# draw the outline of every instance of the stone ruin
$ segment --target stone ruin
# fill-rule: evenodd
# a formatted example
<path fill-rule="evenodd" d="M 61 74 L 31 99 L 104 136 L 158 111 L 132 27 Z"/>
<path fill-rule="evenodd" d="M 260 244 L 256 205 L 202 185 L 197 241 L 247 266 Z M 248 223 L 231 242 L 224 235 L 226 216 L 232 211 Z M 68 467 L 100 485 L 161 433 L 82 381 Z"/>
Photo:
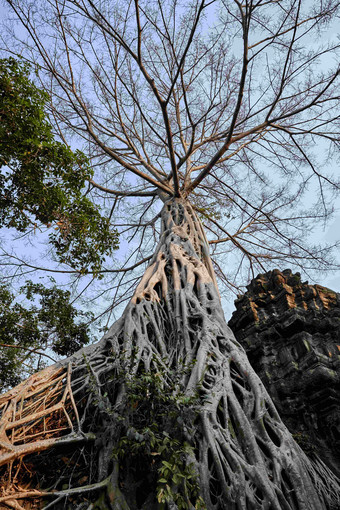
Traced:
<path fill-rule="evenodd" d="M 293 274 L 291 270 L 274 270 L 264 274 L 259 274 L 247 287 L 247 292 L 235 301 L 236 308 L 229 323 L 236 337 L 246 350 L 251 364 L 262 380 L 275 404 L 282 419 L 300 445 L 309 456 L 316 455 L 324 461 L 336 475 L 340 475 L 340 294 L 319 285 L 311 285 L 302 281 L 299 273 Z"/>

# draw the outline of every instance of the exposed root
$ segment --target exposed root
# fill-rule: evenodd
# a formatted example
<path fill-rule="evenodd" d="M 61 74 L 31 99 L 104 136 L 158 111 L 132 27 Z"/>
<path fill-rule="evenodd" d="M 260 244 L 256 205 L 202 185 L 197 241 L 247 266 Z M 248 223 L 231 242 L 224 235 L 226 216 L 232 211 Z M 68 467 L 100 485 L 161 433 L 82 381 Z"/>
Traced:
<path fill-rule="evenodd" d="M 125 420 L 127 383 L 145 372 L 162 373 L 164 393 L 170 391 L 173 374 L 177 374 L 178 391 L 189 397 L 198 393 L 201 402 L 193 420 L 191 435 L 183 424 L 182 437 L 191 444 L 194 454 L 188 455 L 187 461 L 197 473 L 202 497 L 208 510 L 317 510 L 339 508 L 340 491 L 338 479 L 320 464 L 310 461 L 295 443 L 280 419 L 264 387 L 252 369 L 243 350 L 233 336 L 225 321 L 202 227 L 189 205 L 177 198 L 164 206 L 162 219 L 163 232 L 158 249 L 123 316 L 96 346 L 84 349 L 65 362 L 43 371 L 0 398 L 1 411 L 0 436 L 2 476 L 0 503 L 9 508 L 30 508 L 30 501 L 49 500 L 48 509 L 59 501 L 69 502 L 69 508 L 100 508 L 121 510 L 158 509 L 154 474 L 159 468 L 157 453 L 143 465 L 143 472 L 129 469 L 131 459 L 119 463 L 113 460 L 112 453 L 128 426 Z M 175 496 L 167 500 L 167 509 L 177 510 Z M 139 476 L 148 484 L 149 495 L 141 490 Z M 44 472 L 49 462 L 54 465 L 55 475 Z M 188 510 L 194 507 L 189 495 L 184 493 Z M 179 489 L 175 484 L 172 489 L 174 496 Z"/>

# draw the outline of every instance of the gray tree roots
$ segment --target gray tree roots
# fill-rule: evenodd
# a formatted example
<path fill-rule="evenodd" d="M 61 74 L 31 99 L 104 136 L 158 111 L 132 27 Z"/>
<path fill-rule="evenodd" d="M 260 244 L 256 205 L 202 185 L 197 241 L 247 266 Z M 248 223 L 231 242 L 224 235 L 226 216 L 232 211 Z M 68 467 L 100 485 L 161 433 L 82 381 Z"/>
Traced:
<path fill-rule="evenodd" d="M 148 489 L 151 493 L 140 496 L 138 481 L 128 470 L 129 463 L 117 460 L 112 453 L 122 434 L 126 390 L 128 381 L 148 371 L 160 371 L 164 392 L 168 391 L 171 374 L 178 373 L 178 389 L 189 397 L 198 393 L 201 398 L 190 431 L 183 424 L 183 438 L 191 444 L 192 452 L 185 461 L 194 467 L 201 495 L 207 510 L 316 510 L 340 508 L 340 482 L 321 462 L 307 458 L 283 424 L 264 387 L 250 365 L 244 351 L 235 339 L 224 318 L 206 239 L 200 222 L 189 203 L 181 199 L 173 199 L 165 203 L 162 214 L 162 235 L 154 256 L 123 315 L 98 344 L 85 348 L 70 358 L 35 375 L 0 398 L 0 466 L 2 478 L 0 492 L 0 508 L 26 509 L 43 507 L 47 508 L 148 510 L 164 508 L 157 501 L 151 481 Z M 173 510 L 180 509 L 170 498 L 165 507 Z M 195 502 L 188 495 L 187 508 L 195 509 Z M 147 476 L 144 472 L 141 476 L 146 484 Z M 153 467 L 145 465 L 145 472 Z"/>

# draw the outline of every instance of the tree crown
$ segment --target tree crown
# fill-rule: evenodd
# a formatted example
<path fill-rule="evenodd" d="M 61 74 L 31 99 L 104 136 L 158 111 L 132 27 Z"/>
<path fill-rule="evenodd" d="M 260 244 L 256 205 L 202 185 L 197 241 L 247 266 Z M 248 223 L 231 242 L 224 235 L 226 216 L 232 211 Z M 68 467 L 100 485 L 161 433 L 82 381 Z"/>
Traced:
<path fill-rule="evenodd" d="M 338 191 L 339 183 L 332 170 L 339 146 L 339 130 L 336 111 L 338 104 L 338 46 L 329 36 L 338 8 L 336 0 L 325 3 L 288 0 L 283 2 L 195 0 L 191 2 L 166 1 L 102 2 L 67 0 L 53 3 L 7 0 L 13 15 L 25 30 L 16 40 L 16 47 L 27 60 L 39 64 L 39 83 L 50 96 L 49 114 L 60 137 L 82 147 L 95 174 L 85 176 L 89 187 L 86 197 L 100 207 L 105 221 L 118 229 L 131 248 L 124 260 L 108 259 L 102 268 L 106 289 L 113 289 L 116 304 L 126 299 L 135 281 L 128 269 L 143 269 L 159 234 L 157 199 L 175 196 L 189 197 L 206 227 L 217 273 L 228 289 L 236 288 L 258 272 L 283 263 L 300 267 L 305 270 L 336 268 L 328 247 L 308 245 L 307 238 L 315 224 L 330 216 L 333 209 L 332 194 Z M 65 256 L 63 261 L 69 265 L 72 261 Z"/>

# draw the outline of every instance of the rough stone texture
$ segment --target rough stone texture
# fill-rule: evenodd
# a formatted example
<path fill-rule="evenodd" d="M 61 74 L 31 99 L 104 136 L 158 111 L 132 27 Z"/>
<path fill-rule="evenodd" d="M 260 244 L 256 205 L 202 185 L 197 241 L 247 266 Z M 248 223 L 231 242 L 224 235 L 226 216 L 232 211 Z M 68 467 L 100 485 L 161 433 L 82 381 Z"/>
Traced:
<path fill-rule="evenodd" d="M 294 274 L 289 270 L 274 270 L 264 274 L 260 274 L 251 282 L 245 295 L 239 297 L 235 303 L 236 309 L 229 323 L 236 337 L 246 350 L 251 364 L 266 386 L 282 418 L 302 448 L 310 455 L 317 454 L 339 477 L 340 473 L 340 320 L 340 294 L 319 285 L 310 285 L 306 282 L 302 282 L 299 273 Z"/>

